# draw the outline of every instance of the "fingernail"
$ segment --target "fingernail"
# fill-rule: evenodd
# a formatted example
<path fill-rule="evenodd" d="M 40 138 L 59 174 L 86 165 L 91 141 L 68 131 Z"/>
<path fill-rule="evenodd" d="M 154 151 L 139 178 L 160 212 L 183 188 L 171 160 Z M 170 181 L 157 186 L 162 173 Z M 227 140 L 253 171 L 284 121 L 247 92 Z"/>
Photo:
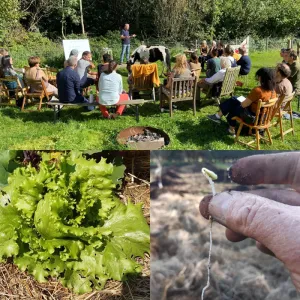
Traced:
<path fill-rule="evenodd" d="M 225 226 L 227 225 L 226 222 L 226 218 L 230 204 L 230 198 L 228 198 L 233 196 L 228 192 L 224 192 L 222 193 L 217 195 L 213 197 L 209 203 L 208 208 L 208 212 L 210 216 L 219 223 Z"/>

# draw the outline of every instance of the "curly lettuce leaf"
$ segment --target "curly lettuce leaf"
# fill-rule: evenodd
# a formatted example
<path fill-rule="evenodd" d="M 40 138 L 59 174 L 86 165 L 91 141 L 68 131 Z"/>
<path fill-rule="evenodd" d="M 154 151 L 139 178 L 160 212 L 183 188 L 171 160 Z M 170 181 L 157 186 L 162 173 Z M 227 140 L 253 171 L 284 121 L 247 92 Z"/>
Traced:
<path fill-rule="evenodd" d="M 94 159 L 88 160 L 83 158 L 81 153 L 72 152 L 68 154 L 52 156 L 48 153 L 42 155 L 42 159 L 37 170 L 29 165 L 24 167 L 17 168 L 12 174 L 8 175 L 7 184 L 2 190 L 0 196 L 0 261 L 12 256 L 15 262 L 22 271 L 26 270 L 40 282 L 46 282 L 49 276 L 55 276 L 67 287 L 79 294 L 87 293 L 95 289 L 103 289 L 108 279 L 125 280 L 130 275 L 138 274 L 141 270 L 141 266 L 136 262 L 136 257 L 143 257 L 145 252 L 149 252 L 150 238 L 149 227 L 143 216 L 141 206 L 130 202 L 126 206 L 115 195 L 116 188 L 124 174 L 125 167 L 119 162 L 112 164 L 103 159 L 98 164 Z"/>
<path fill-rule="evenodd" d="M 17 155 L 17 151 L 7 150 L 5 151 L 0 151 L 0 187 L 6 186 L 8 182 L 8 178 L 11 172 L 21 165 L 15 161 L 15 159 Z"/>

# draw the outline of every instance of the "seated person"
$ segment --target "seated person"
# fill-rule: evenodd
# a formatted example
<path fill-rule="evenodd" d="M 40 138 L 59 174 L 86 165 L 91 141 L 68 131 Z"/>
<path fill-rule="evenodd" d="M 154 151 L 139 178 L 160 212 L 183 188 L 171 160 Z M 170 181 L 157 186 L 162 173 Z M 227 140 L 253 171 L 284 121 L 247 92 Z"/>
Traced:
<path fill-rule="evenodd" d="M 168 78 L 167 83 L 165 86 L 165 88 L 170 89 L 171 87 L 171 79 L 174 78 L 188 78 L 194 75 L 194 74 L 189 68 L 189 67 L 185 53 L 181 55 L 177 55 L 176 58 L 176 62 L 174 67 L 171 72 L 171 73 L 168 74 Z"/>
<path fill-rule="evenodd" d="M 229 58 L 231 62 L 231 67 L 234 68 L 232 67 L 237 67 L 237 63 L 234 57 L 233 58 L 234 53 L 234 49 L 231 47 L 229 46 L 231 45 L 227 45 L 224 50 L 224 56 Z"/>
<path fill-rule="evenodd" d="M 92 56 L 90 51 L 85 51 L 84 53 L 83 51 L 82 58 L 77 62 L 77 66 L 75 70 L 78 74 L 80 78 L 80 82 L 81 88 L 82 89 L 86 88 L 94 84 L 95 84 L 95 79 L 91 78 L 88 77 L 88 73 L 89 74 L 93 76 L 98 74 L 96 72 L 92 72 L 89 70 L 95 68 L 95 66 L 92 62 Z"/>
<path fill-rule="evenodd" d="M 108 70 L 108 66 L 110 61 L 111 61 L 111 55 L 106 53 L 103 56 L 103 63 L 102 63 L 97 66 L 98 74 L 98 79 L 99 79 L 102 73 L 103 72 Z"/>
<path fill-rule="evenodd" d="M 223 56 L 224 52 L 224 46 L 222 41 L 219 41 L 217 45 L 218 53 L 218 57 L 219 57 Z"/>
<path fill-rule="evenodd" d="M 211 77 L 219 71 L 221 70 L 220 60 L 221 59 L 217 57 L 218 54 L 218 50 L 215 48 L 211 50 L 211 58 L 207 60 L 207 66 L 206 77 L 209 78 Z"/>
<path fill-rule="evenodd" d="M 281 62 L 286 63 L 288 64 L 290 54 L 291 50 L 292 49 L 288 48 L 286 49 L 282 49 L 284 50 L 283 55 L 283 61 Z"/>
<path fill-rule="evenodd" d="M 200 55 L 199 60 L 201 64 L 201 68 L 204 69 L 204 65 L 207 60 L 208 56 L 207 58 L 209 52 L 209 48 L 207 44 L 206 40 L 203 40 L 201 44 L 200 51 L 201 54 Z"/>
<path fill-rule="evenodd" d="M 247 53 L 247 49 L 244 47 L 240 47 L 239 50 L 239 54 L 241 54 L 241 58 L 237 61 L 237 65 L 240 66 L 241 66 L 240 73 L 240 75 L 248 75 L 250 71 L 251 67 L 251 61 L 249 56 L 245 54 Z"/>
<path fill-rule="evenodd" d="M 103 63 L 99 64 L 97 67 L 97 73 L 96 86 L 97 91 L 98 91 L 99 81 L 100 77 L 102 73 L 103 72 L 107 70 L 108 70 L 108 65 L 111 60 L 111 55 L 106 53 L 103 56 Z"/>
<path fill-rule="evenodd" d="M 108 69 L 101 74 L 99 81 L 99 96 L 100 110 L 104 118 L 112 119 L 116 118 L 122 114 L 126 106 L 118 106 L 118 102 L 124 97 L 122 97 L 123 89 L 122 76 L 116 73 L 117 61 L 111 60 L 108 65 Z M 116 113 L 110 115 L 107 109 L 106 105 L 117 105 Z M 128 99 L 128 95 L 126 93 L 124 98 Z"/>
<path fill-rule="evenodd" d="M 17 76 L 21 85 L 22 88 L 24 88 L 23 77 L 17 74 L 13 67 L 13 62 L 11 56 L 7 55 L 6 55 L 2 57 L 1 62 L 2 67 L 0 70 L 0 77 L 4 78 L 10 76 Z M 18 82 L 16 81 L 10 81 L 4 82 L 5 86 L 9 89 L 7 90 L 13 90 L 17 89 L 18 85 Z M 10 93 L 11 96 L 14 96 L 13 93 Z"/>
<path fill-rule="evenodd" d="M 251 115 L 256 116 L 257 104 L 260 99 L 265 102 L 276 97 L 275 86 L 275 75 L 273 70 L 266 68 L 260 68 L 256 73 L 256 78 L 260 81 L 260 86 L 254 88 L 243 102 L 240 102 L 237 98 L 233 97 L 227 100 L 220 104 L 220 110 L 218 113 L 208 116 L 209 119 L 217 123 L 221 124 L 221 118 L 223 115 L 226 116 L 227 121 L 229 125 L 228 133 L 235 136 L 236 121 L 231 119 L 236 116 L 239 117 L 244 117 L 246 109 Z"/>
<path fill-rule="evenodd" d="M 192 53 L 190 59 L 189 66 L 190 64 L 190 70 L 194 73 L 197 78 L 199 78 L 201 73 L 201 64 L 199 63 L 197 55 L 194 53 Z"/>
<path fill-rule="evenodd" d="M 212 44 L 207 56 L 207 60 L 210 60 L 208 59 L 212 58 L 212 51 L 215 49 L 217 49 L 217 43 L 214 41 L 212 41 Z"/>
<path fill-rule="evenodd" d="M 211 86 L 221 82 L 223 82 L 224 78 L 225 78 L 226 70 L 229 68 L 231 68 L 231 62 L 229 58 L 224 56 L 220 58 L 221 69 L 211 77 L 203 79 L 197 83 L 198 87 L 205 93 Z"/>
<path fill-rule="evenodd" d="M 290 68 L 291 72 L 291 74 L 288 79 L 289 79 L 293 87 L 293 89 L 297 95 L 300 94 L 300 63 L 298 62 L 298 58 L 296 53 L 293 49 L 292 51 L 290 51 L 288 59 L 288 64 Z"/>
<path fill-rule="evenodd" d="M 48 77 L 45 73 L 40 67 L 40 58 L 37 56 L 33 56 L 28 59 L 28 61 L 30 68 L 26 70 L 25 71 L 25 79 L 26 83 L 30 86 L 30 92 L 33 93 L 37 92 L 41 92 L 43 88 L 42 87 L 41 83 L 37 82 L 34 81 L 39 80 L 43 80 L 45 84 L 47 92 L 52 93 L 55 95 L 59 94 L 58 93 L 57 88 L 49 83 L 48 81 Z"/>
<path fill-rule="evenodd" d="M 76 68 L 77 64 L 77 57 L 71 55 L 67 61 L 67 67 L 62 70 L 58 73 L 56 77 L 57 81 L 58 93 L 59 101 L 65 103 L 79 103 L 88 102 L 88 100 L 84 98 L 80 91 L 80 78 L 78 74 L 74 69 Z"/>
<path fill-rule="evenodd" d="M 287 64 L 283 63 L 281 63 L 277 65 L 276 69 L 276 73 L 275 77 L 276 81 L 276 86 L 275 90 L 277 94 L 277 95 L 281 96 L 282 95 L 288 96 L 292 94 L 293 92 L 293 87 L 291 83 L 288 79 L 289 76 L 290 78 L 291 72 L 290 68 Z"/>
<path fill-rule="evenodd" d="M 4 48 L 0 48 L 0 69 L 2 66 L 2 57 L 9 55 L 8 54 L 8 53 Z"/>
<path fill-rule="evenodd" d="M 76 49 L 72 49 L 69 55 L 69 57 L 74 56 L 78 59 L 79 51 Z M 64 63 L 64 68 L 68 66 L 68 63 L 66 59 Z"/>

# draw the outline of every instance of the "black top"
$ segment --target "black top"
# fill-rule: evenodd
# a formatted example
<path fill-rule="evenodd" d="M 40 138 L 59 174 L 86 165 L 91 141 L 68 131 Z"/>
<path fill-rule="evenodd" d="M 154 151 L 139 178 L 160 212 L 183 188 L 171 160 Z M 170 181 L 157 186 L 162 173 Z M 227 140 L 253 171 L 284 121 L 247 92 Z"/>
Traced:
<path fill-rule="evenodd" d="M 62 102 L 69 103 L 74 101 L 77 96 L 81 96 L 80 89 L 80 78 L 77 72 L 72 69 L 72 68 L 68 66 L 57 74 L 57 82 L 58 94 L 60 102 Z"/>
<path fill-rule="evenodd" d="M 103 72 L 108 70 L 108 64 L 99 64 L 97 68 L 98 70 L 98 78 L 100 78 L 101 74 L 102 72 L 103 74 Z"/>
<path fill-rule="evenodd" d="M 246 75 L 250 72 L 251 66 L 251 61 L 248 55 L 246 55 L 242 56 L 237 62 L 237 65 L 241 66 L 240 73 L 240 75 Z"/>

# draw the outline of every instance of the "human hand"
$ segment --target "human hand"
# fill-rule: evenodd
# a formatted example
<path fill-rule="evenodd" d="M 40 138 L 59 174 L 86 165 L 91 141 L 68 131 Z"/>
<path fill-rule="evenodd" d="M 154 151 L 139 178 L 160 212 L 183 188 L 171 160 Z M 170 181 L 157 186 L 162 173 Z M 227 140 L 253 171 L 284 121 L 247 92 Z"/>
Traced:
<path fill-rule="evenodd" d="M 288 152 L 279 154 L 250 156 L 239 160 L 231 167 L 230 172 L 231 178 L 234 182 L 245 185 L 272 184 L 289 184 L 293 190 L 285 189 L 266 189 L 254 190 L 247 192 L 225 192 L 218 194 L 214 197 L 210 196 L 206 196 L 200 203 L 200 212 L 207 220 L 211 215 L 214 220 L 227 227 L 226 232 L 227 239 L 233 242 L 241 241 L 249 237 L 256 240 L 258 249 L 267 254 L 273 255 L 284 263 L 285 267 L 289 270 L 293 282 L 298 291 L 300 290 L 300 206 L 300 186 L 300 152 Z"/>

